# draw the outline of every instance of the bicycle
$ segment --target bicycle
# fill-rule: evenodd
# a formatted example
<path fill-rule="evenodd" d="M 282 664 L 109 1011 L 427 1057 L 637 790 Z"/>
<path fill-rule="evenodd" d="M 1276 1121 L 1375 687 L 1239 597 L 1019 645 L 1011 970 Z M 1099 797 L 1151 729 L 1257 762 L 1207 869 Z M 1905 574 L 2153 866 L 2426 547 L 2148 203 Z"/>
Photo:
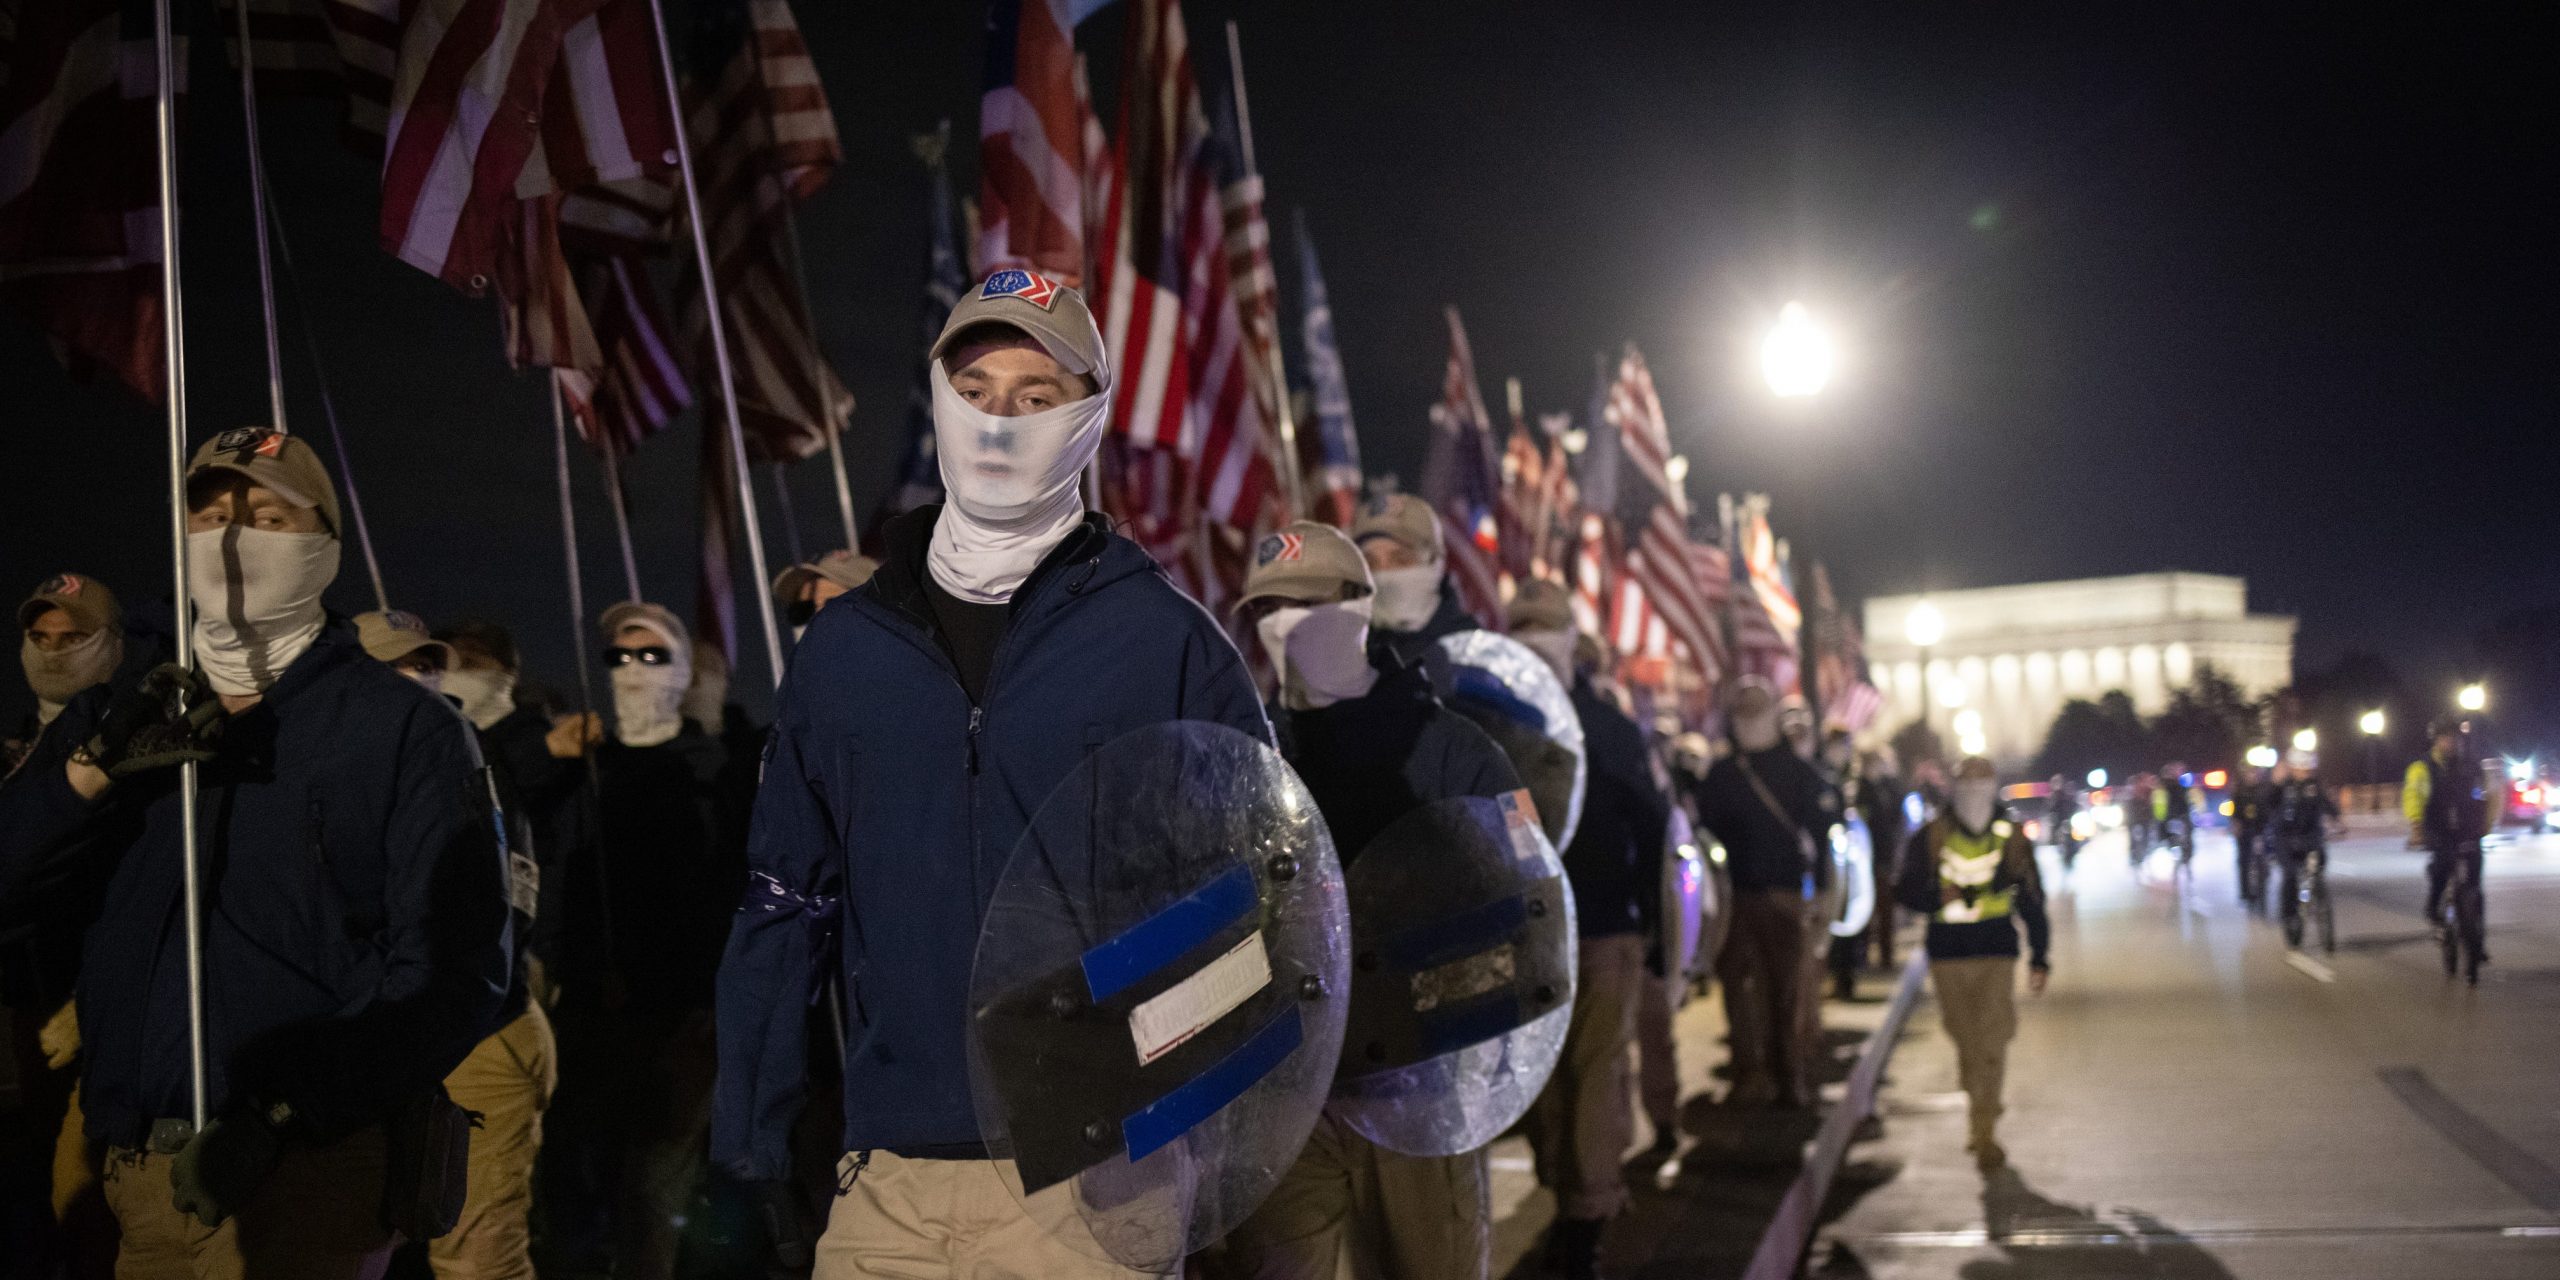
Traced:
<path fill-rule="evenodd" d="M 2478 985 L 2480 965 L 2485 957 L 2485 903 L 2479 879 L 2480 852 L 2476 843 L 2456 851 L 2436 920 L 2447 977 L 2463 976 L 2469 985 Z"/>
<path fill-rule="evenodd" d="M 2267 852 L 2264 845 L 2265 836 L 2241 827 L 2235 830 L 2234 837 L 2236 849 L 2239 895 L 2244 908 L 2254 914 L 2263 914 L 2267 887 Z"/>
<path fill-rule="evenodd" d="M 2315 925 L 2320 946 L 2325 953 L 2334 954 L 2336 949 L 2333 907 L 2326 879 L 2326 844 L 2315 844 L 2300 851 L 2299 862 L 2287 859 L 2282 911 L 2284 932 L 2288 947 L 2301 949 L 2307 925 Z"/>

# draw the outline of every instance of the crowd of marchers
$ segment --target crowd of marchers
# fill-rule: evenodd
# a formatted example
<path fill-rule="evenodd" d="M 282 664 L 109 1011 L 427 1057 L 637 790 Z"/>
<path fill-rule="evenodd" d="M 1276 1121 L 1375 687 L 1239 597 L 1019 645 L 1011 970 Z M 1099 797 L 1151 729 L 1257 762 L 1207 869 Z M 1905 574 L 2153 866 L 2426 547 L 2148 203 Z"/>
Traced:
<path fill-rule="evenodd" d="M 189 644 L 83 572 L 42 582 L 17 613 L 37 715 L 13 741 L 0 797 L 0 966 L 22 1122 L 7 1129 L 0 1246 L 37 1276 L 375 1277 L 396 1266 L 447 1277 L 739 1275 L 1065 1277 L 1143 1274 L 1073 1246 L 989 1145 L 971 1093 L 966 1006 L 988 890 L 1040 803 L 1101 740 L 1174 720 L 1214 723 L 1274 748 L 1308 789 L 1344 860 L 1422 805 L 1521 789 L 1512 760 L 1448 704 L 1436 643 L 1482 624 L 1458 606 L 1435 513 L 1411 497 L 1374 498 L 1346 529 L 1301 521 L 1261 541 L 1234 618 L 1212 618 L 1081 500 L 1078 483 L 1102 436 L 1112 367 L 1078 293 L 988 284 L 967 295 L 931 353 L 935 430 L 948 500 L 892 521 L 873 559 L 839 550 L 770 583 L 796 640 L 771 727 L 728 703 L 725 661 L 662 605 L 632 601 L 602 611 L 595 640 L 612 696 L 606 715 L 535 694 L 504 625 L 325 609 L 344 529 L 334 480 L 303 440 L 249 427 L 207 441 L 186 473 Z M 2000 1070 L 2023 931 L 2039 991 L 2047 935 L 2033 853 L 1981 761 L 1905 779 L 1760 681 L 1737 682 L 1717 742 L 1640 723 L 1561 589 L 1532 582 L 1508 601 L 1505 628 L 1569 690 L 1588 769 L 1579 823 L 1561 854 L 1575 905 L 1578 979 L 1561 1059 L 1522 1125 L 1556 1210 L 1542 1262 L 1563 1276 L 1600 1275 L 1639 1113 L 1666 1154 L 1681 1141 L 1672 1011 L 1712 974 L 1732 1025 L 1727 1105 L 1747 1113 L 1817 1104 L 1822 991 L 1893 959 L 1897 907 L 1919 914 L 1972 1101 L 1976 1155 L 1996 1165 Z M 1185 1268 L 1212 1277 L 1487 1277 L 1493 1232 L 1486 1150 L 1420 1158 L 1385 1149 L 1327 1113 L 1261 1206 Z M 1661 888 L 1675 810 L 1725 850 L 1730 937 L 1686 972 L 1667 943 Z M 1876 922 L 1837 940 L 1820 917 L 1833 826 L 1855 810 L 1875 837 Z"/>

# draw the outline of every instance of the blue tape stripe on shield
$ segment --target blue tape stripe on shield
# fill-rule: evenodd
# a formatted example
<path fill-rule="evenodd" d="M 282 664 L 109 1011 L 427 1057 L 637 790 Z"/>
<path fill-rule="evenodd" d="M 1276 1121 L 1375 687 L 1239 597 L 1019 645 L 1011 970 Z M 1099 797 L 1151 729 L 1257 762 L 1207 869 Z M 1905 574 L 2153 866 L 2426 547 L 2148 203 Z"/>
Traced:
<path fill-rule="evenodd" d="M 1260 899 L 1251 869 L 1241 865 L 1083 954 L 1082 964 L 1092 1001 L 1099 1004 L 1150 976 L 1252 912 Z"/>
<path fill-rule="evenodd" d="M 1480 999 L 1443 1006 L 1419 1015 L 1421 1052 L 1425 1058 L 1438 1056 L 1502 1036 L 1525 1023 L 1517 994 L 1505 989 Z"/>
<path fill-rule="evenodd" d="M 1436 921 L 1405 930 L 1389 941 L 1383 949 L 1387 967 L 1400 972 L 1417 973 L 1463 958 L 1485 952 L 1507 940 L 1527 922 L 1527 906 L 1524 896 L 1515 895 Z"/>
<path fill-rule="evenodd" d="M 1277 1015 L 1250 1039 L 1200 1075 L 1126 1118 L 1121 1124 L 1128 1157 L 1132 1164 L 1175 1140 L 1230 1103 L 1267 1076 L 1301 1044 L 1303 1031 L 1296 1004 L 1284 1004 Z"/>

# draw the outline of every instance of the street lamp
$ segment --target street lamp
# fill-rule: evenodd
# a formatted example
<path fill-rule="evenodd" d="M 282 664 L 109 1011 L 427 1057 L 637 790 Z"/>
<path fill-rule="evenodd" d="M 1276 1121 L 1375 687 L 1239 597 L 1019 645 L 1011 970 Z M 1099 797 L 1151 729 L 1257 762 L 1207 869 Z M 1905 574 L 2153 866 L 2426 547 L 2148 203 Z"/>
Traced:
<path fill-rule="evenodd" d="M 2368 785 L 2380 781 L 2380 767 L 2379 763 L 2380 737 L 2385 731 L 2387 723 L 2384 711 L 2378 708 L 2365 711 L 2359 719 L 2359 726 L 2366 739 L 2365 781 Z"/>
<path fill-rule="evenodd" d="M 2278 754 L 2271 745 L 2259 744 L 2249 748 L 2245 754 L 2246 763 L 2259 769 L 2270 769 L 2278 763 Z"/>
<path fill-rule="evenodd" d="M 2458 693 L 2457 702 L 2460 708 L 2467 712 L 2479 712 L 2485 710 L 2487 699 L 2487 691 L 2484 684 L 2477 682 L 2465 685 Z"/>
<path fill-rule="evenodd" d="M 2316 729 L 2307 727 L 2299 730 L 2293 735 L 2292 746 L 2297 751 L 2307 753 L 2317 752 L 2318 746 L 2318 735 Z"/>
<path fill-rule="evenodd" d="M 1836 363 L 1836 352 L 1828 335 L 1815 324 L 1805 306 L 1792 300 L 1783 307 L 1778 320 L 1762 345 L 1762 371 L 1772 392 L 1782 398 L 1801 398 L 1818 394 L 1831 379 Z"/>

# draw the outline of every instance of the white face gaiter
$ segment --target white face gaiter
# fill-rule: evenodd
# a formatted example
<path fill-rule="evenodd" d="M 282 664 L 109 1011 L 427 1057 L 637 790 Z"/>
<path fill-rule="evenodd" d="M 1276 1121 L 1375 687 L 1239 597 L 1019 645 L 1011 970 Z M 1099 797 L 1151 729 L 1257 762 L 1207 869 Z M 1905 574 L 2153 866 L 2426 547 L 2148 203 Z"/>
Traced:
<path fill-rule="evenodd" d="M 1528 628 L 1512 632 L 1511 637 L 1541 658 L 1567 689 L 1573 688 L 1573 657 L 1576 640 L 1575 633 L 1569 630 L 1549 628 Z"/>
<path fill-rule="evenodd" d="M 655 641 L 668 649 L 673 658 L 665 665 L 653 666 L 633 661 L 610 670 L 617 739 L 626 746 L 640 748 L 658 746 L 676 737 L 683 727 L 682 701 L 693 680 L 689 647 L 653 627 L 647 627 Z"/>
<path fill-rule="evenodd" d="M 1398 568 L 1373 570 L 1375 619 L 1378 626 L 1388 631 L 1409 632 L 1418 631 L 1426 625 L 1438 608 L 1443 566 L 1436 561 Z"/>
<path fill-rule="evenodd" d="M 1276 609 L 1257 623 L 1257 633 L 1280 679 L 1282 705 L 1298 710 L 1317 709 L 1368 694 L 1377 678 L 1366 654 L 1372 601 L 1365 598 L 1353 601 Z"/>
<path fill-rule="evenodd" d="M 1987 779 L 1965 779 L 1955 783 L 1952 790 L 1952 808 L 1957 821 L 1969 831 L 1978 833 L 1986 830 L 1991 822 L 1998 789 L 1996 781 Z"/>
<path fill-rule="evenodd" d="M 1109 411 L 1108 390 L 1031 415 L 1000 417 L 969 405 L 952 386 L 940 361 L 930 369 L 937 460 L 948 498 L 930 541 L 927 564 L 936 582 L 957 599 L 977 603 L 1004 603 L 1085 513 L 1079 480 L 1099 444 Z"/>
<path fill-rule="evenodd" d="M 48 725 L 70 699 L 83 690 L 107 681 L 122 660 L 122 636 L 112 630 L 92 633 L 88 639 L 66 649 L 49 652 L 39 648 L 31 637 L 22 643 L 22 663 L 30 688 L 39 701 L 39 723 Z"/>
<path fill-rule="evenodd" d="M 197 614 L 193 629 L 198 664 L 216 693 L 236 696 L 261 694 L 308 648 L 326 622 L 321 596 L 338 572 L 342 547 L 334 536 L 324 533 L 289 533 L 233 525 L 188 534 L 189 595 Z"/>
<path fill-rule="evenodd" d="M 456 700 L 462 712 L 477 728 L 486 731 L 512 713 L 515 708 L 513 693 L 517 677 L 498 668 L 454 668 L 446 671 L 442 678 L 442 692 Z"/>

